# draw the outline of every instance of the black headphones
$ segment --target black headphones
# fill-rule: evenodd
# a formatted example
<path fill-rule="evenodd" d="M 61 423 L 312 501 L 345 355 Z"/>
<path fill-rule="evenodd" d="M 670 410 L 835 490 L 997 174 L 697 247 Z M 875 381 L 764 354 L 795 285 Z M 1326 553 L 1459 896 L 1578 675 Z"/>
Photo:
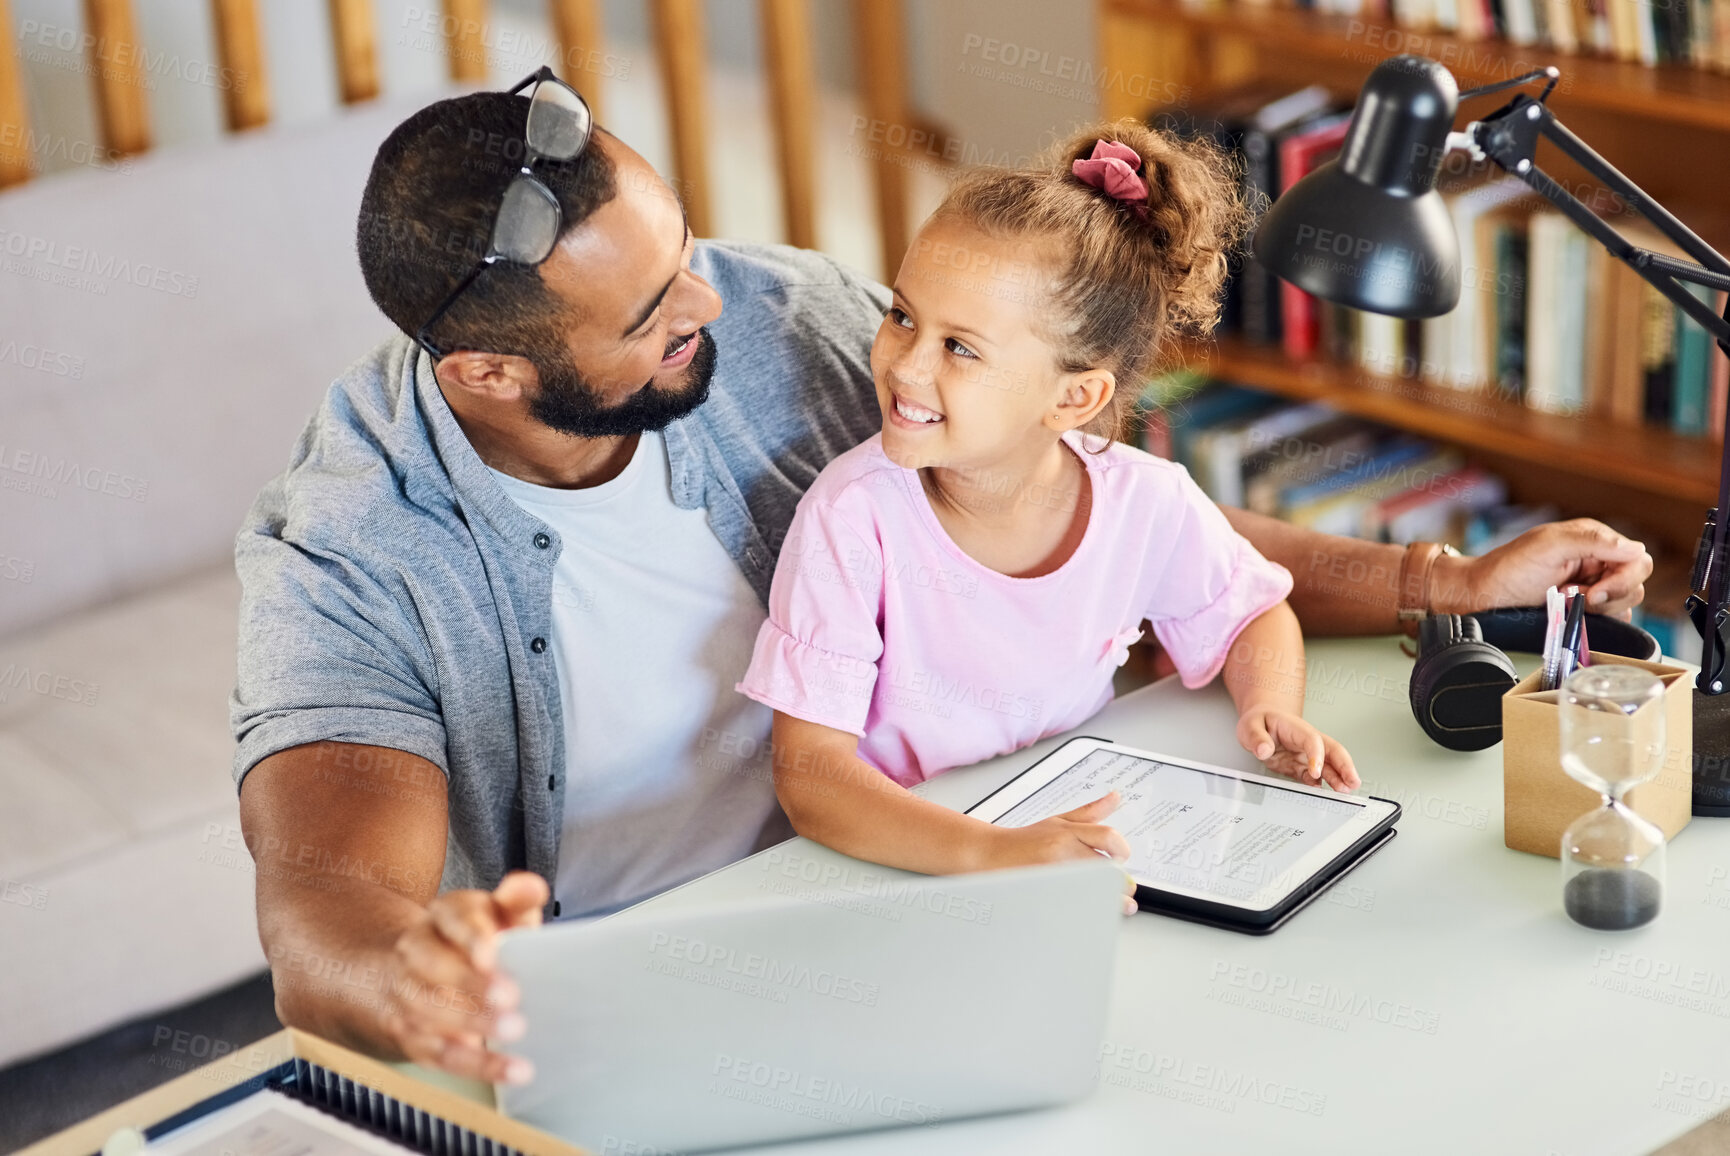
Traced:
<path fill-rule="evenodd" d="M 1502 740 L 1501 698 L 1519 679 L 1503 649 L 1541 654 L 1547 622 L 1546 610 L 1536 607 L 1498 610 L 1475 616 L 1431 615 L 1420 623 L 1418 651 L 1409 686 L 1411 707 L 1419 725 L 1432 740 L 1452 750 L 1476 752 Z M 1590 648 L 1600 652 L 1650 661 L 1658 660 L 1661 650 L 1652 634 L 1619 619 L 1588 613 L 1584 617 Z"/>

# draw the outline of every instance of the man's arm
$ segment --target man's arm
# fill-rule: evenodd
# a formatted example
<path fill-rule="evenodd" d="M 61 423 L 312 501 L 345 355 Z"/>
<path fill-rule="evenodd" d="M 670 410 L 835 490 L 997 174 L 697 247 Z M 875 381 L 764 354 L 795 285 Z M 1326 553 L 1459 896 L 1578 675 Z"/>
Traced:
<path fill-rule="evenodd" d="M 406 1058 L 474 1079 L 522 1081 L 532 1075 L 526 1061 L 487 1050 L 486 1034 L 512 1039 L 522 1032 L 515 986 L 495 970 L 497 932 L 506 927 L 537 924 L 548 894 L 544 879 L 527 873 L 512 873 L 493 892 L 459 891 L 438 895 L 446 848 L 448 809 L 443 771 L 423 758 L 388 748 L 325 742 L 287 749 L 261 760 L 245 778 L 239 799 L 243 837 L 256 862 L 258 921 L 282 1021 L 383 1059 Z"/>
<path fill-rule="evenodd" d="M 1505 607 L 1541 605 L 1548 586 L 1577 583 L 1587 587 L 1589 604 L 1598 613 L 1624 615 L 1641 602 L 1653 562 L 1643 545 L 1590 518 L 1540 525 L 1482 557 L 1437 557 L 1429 577 L 1429 609 L 1439 613 L 1470 613 Z M 1398 631 L 1398 578 L 1405 547 L 1331 535 L 1239 509 L 1220 506 L 1234 528 L 1265 556 L 1289 569 L 1295 585 L 1288 599 L 1307 636 L 1385 634 Z"/>

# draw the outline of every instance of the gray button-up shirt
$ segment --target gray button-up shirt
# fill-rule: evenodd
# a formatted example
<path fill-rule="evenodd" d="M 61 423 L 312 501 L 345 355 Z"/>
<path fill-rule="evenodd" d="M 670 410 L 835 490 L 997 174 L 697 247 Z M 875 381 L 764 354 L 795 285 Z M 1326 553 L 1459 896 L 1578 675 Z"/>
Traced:
<path fill-rule="evenodd" d="M 450 825 L 442 887 L 491 887 L 511 868 L 556 876 L 563 804 L 564 732 L 551 649 L 533 643 L 551 634 L 551 580 L 561 545 L 558 535 L 507 497 L 466 439 L 436 384 L 429 359 L 400 334 L 385 342 L 336 381 L 296 444 L 288 468 L 260 492 L 236 541 L 236 565 L 242 584 L 237 685 L 231 701 L 237 787 L 256 762 L 280 750 L 327 740 L 391 748 L 422 756 L 447 775 Z M 869 347 L 889 298 L 885 289 L 818 254 L 784 247 L 702 242 L 691 266 L 722 295 L 724 313 L 709 329 L 719 355 L 709 399 L 664 431 L 675 503 L 705 510 L 716 535 L 765 604 L 776 556 L 799 498 L 825 464 L 881 427 L 869 365 Z M 571 655 L 570 660 L 606 663 L 608 655 Z"/>

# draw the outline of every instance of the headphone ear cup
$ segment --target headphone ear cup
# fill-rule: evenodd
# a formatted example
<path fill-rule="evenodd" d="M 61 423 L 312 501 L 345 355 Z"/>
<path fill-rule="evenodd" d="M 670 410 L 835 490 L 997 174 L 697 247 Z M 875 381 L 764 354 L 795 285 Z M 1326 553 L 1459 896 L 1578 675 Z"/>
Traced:
<path fill-rule="evenodd" d="M 1511 661 L 1499 649 L 1481 641 L 1459 641 L 1434 654 L 1423 655 L 1414 668 L 1411 685 L 1411 704 L 1419 725 L 1432 740 L 1449 749 L 1460 751 L 1480 751 L 1502 740 L 1501 697 L 1519 681 Z"/>

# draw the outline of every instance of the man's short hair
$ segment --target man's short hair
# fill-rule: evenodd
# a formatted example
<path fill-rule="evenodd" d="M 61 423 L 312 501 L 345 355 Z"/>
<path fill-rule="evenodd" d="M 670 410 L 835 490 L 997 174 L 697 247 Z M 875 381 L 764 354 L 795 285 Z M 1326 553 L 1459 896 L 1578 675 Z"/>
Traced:
<path fill-rule="evenodd" d="M 431 104 L 398 125 L 377 151 L 364 192 L 357 226 L 357 251 L 367 289 L 382 312 L 411 338 L 462 278 L 485 256 L 504 191 L 524 163 L 528 98 L 490 92 L 465 95 Z M 540 360 L 550 341 L 562 343 L 559 323 L 569 308 L 551 292 L 535 270 L 501 260 L 483 272 L 428 336 L 444 350 L 473 349 Z M 593 139 L 582 155 L 569 162 L 537 161 L 532 171 L 556 196 L 562 212 L 562 232 L 576 227 L 616 195 L 614 165 Z"/>

